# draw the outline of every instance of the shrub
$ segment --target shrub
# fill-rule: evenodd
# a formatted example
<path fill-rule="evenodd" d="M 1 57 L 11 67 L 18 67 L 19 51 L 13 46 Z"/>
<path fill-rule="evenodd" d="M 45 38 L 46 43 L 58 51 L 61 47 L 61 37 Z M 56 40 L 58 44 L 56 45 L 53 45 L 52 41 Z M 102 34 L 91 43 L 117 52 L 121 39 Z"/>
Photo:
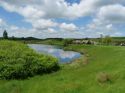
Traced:
<path fill-rule="evenodd" d="M 71 39 L 64 39 L 63 44 L 64 42 L 63 46 L 69 46 L 67 45 L 72 44 L 73 40 Z"/>
<path fill-rule="evenodd" d="M 39 75 L 41 75 L 45 73 L 49 73 L 55 71 L 57 71 L 59 68 L 58 60 L 57 59 L 50 56 L 42 55 L 44 54 L 39 54 L 34 51 L 31 49 L 26 45 L 21 43 L 10 41 L 0 41 L 0 79 L 23 79 L 34 76 L 35 75 L 41 74 Z"/>

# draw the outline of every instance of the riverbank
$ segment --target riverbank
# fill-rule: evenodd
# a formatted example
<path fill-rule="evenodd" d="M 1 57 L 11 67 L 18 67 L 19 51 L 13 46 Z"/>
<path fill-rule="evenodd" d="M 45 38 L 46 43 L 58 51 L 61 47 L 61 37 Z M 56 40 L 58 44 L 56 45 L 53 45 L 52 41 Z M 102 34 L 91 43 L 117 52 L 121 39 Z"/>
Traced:
<path fill-rule="evenodd" d="M 23 80 L 17 81 L 19 80 L 13 80 L 9 81 L 3 80 L 0 81 L 0 93 L 123 93 L 125 92 L 124 85 L 125 87 L 124 81 L 125 83 L 125 68 L 124 70 L 125 64 L 125 47 L 107 46 L 100 46 L 82 45 L 71 45 L 69 46 L 63 47 L 68 50 L 74 50 L 78 52 L 82 52 L 86 54 L 87 59 L 85 60 L 86 59 L 82 57 L 74 62 L 74 64 L 69 64 L 65 66 L 59 71 L 55 73 L 50 74 L 41 76 L 36 76 L 32 78 L 26 79 L 28 80 Z M 99 82 L 102 80 L 104 82 Z"/>

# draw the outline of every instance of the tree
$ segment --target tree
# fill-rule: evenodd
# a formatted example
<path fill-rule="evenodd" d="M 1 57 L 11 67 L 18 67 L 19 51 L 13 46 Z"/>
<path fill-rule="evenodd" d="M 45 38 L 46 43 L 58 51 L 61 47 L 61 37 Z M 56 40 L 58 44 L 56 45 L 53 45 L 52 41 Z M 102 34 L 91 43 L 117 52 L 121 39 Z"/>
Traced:
<path fill-rule="evenodd" d="M 64 42 L 63 46 L 67 46 L 73 42 L 73 40 L 71 39 L 64 39 L 63 44 Z"/>
<path fill-rule="evenodd" d="M 16 37 L 12 36 L 12 40 L 15 40 L 15 38 Z"/>
<path fill-rule="evenodd" d="M 100 38 L 99 41 L 102 45 L 103 43 L 103 38 L 104 40 L 103 34 L 100 34 Z"/>
<path fill-rule="evenodd" d="M 8 39 L 8 34 L 6 30 L 4 30 L 3 34 L 3 38 L 6 39 Z"/>
<path fill-rule="evenodd" d="M 112 38 L 111 37 L 107 35 L 107 37 L 106 35 L 103 41 L 103 43 L 107 44 L 108 45 L 112 43 Z"/>
<path fill-rule="evenodd" d="M 91 40 L 88 40 L 87 44 L 92 44 Z"/>

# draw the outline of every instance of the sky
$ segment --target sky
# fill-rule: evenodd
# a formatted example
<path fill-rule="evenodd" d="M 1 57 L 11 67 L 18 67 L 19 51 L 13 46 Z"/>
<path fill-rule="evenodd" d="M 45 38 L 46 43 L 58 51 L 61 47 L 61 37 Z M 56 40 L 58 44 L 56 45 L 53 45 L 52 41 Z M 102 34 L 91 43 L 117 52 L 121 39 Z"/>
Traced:
<path fill-rule="evenodd" d="M 26 37 L 47 38 L 76 38 L 95 37 L 100 37 L 101 34 L 105 35 L 104 36 L 108 35 L 113 36 L 125 36 L 125 0 L 0 0 L 0 36 L 2 36 L 3 31 L 6 29 L 10 37 L 12 36 L 19 37 Z"/>

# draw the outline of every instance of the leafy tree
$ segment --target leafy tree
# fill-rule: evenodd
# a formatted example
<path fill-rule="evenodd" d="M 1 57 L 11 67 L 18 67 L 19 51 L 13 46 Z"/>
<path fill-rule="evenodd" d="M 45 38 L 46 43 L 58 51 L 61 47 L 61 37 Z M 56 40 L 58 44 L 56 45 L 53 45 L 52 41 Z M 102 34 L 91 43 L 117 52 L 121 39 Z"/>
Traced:
<path fill-rule="evenodd" d="M 103 40 L 104 40 L 103 34 L 100 34 L 100 36 L 99 40 L 100 44 L 103 44 Z"/>
<path fill-rule="evenodd" d="M 107 45 L 112 43 L 112 38 L 111 37 L 107 35 L 108 36 L 105 36 L 104 40 L 103 38 L 103 43 L 107 44 Z"/>
<path fill-rule="evenodd" d="M 15 38 L 16 37 L 12 36 L 12 40 L 15 40 Z"/>
<path fill-rule="evenodd" d="M 4 30 L 3 34 L 3 38 L 6 39 L 8 39 L 8 34 L 6 30 Z"/>
<path fill-rule="evenodd" d="M 64 41 L 62 42 L 64 42 L 63 46 L 67 46 L 72 43 L 73 40 L 71 39 L 64 39 Z"/>
<path fill-rule="evenodd" d="M 88 40 L 87 44 L 92 44 L 91 40 Z"/>

